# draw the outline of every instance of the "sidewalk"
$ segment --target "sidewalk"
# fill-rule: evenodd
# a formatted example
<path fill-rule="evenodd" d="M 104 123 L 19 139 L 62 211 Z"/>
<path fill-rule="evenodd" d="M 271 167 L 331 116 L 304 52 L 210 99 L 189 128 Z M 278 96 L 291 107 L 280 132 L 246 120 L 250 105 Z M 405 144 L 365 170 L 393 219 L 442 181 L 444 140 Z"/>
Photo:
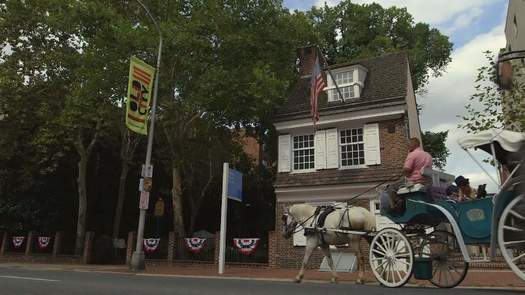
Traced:
<path fill-rule="evenodd" d="M 198 265 L 200 266 L 178 265 L 173 266 L 165 265 L 148 265 L 145 271 L 137 274 L 144 276 L 182 276 L 189 277 L 230 278 L 284 281 L 292 281 L 298 271 L 294 269 L 247 268 L 243 267 L 227 266 L 223 275 L 219 275 L 217 271 L 217 266 L 211 265 Z M 466 278 L 460 286 L 471 288 L 498 288 L 521 289 L 525 290 L 525 283 L 509 270 L 478 270 L 474 269 L 469 271 Z M 56 270 L 69 271 L 104 272 L 119 273 L 135 275 L 126 265 L 71 265 L 15 263 L 0 263 L 0 267 L 9 268 L 17 268 L 39 270 Z M 304 279 L 308 281 L 318 282 L 316 281 L 329 282 L 331 277 L 330 272 L 321 272 L 313 270 L 307 270 Z M 354 283 L 357 277 L 357 273 L 338 273 L 339 281 L 343 283 Z M 409 284 L 419 286 L 431 286 L 430 282 L 417 280 L 411 280 Z M 378 284 L 373 275 L 369 271 L 365 276 L 367 284 Z"/>

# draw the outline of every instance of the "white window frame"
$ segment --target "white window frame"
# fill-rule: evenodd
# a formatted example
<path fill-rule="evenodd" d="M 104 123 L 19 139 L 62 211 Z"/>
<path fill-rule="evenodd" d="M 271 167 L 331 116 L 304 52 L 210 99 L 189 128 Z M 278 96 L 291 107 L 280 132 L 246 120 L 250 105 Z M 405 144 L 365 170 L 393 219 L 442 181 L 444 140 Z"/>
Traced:
<path fill-rule="evenodd" d="M 315 166 L 315 134 L 305 133 L 303 134 L 293 134 L 291 137 L 291 171 L 294 173 L 298 173 L 311 172 L 316 171 Z M 295 151 L 302 150 L 308 150 L 311 149 L 313 150 L 312 156 L 313 154 L 314 160 L 312 163 L 312 168 L 300 169 L 296 169 L 295 166 Z M 312 140 L 313 144 L 312 147 L 304 148 L 297 148 L 297 150 L 294 146 L 294 139 L 300 136 L 312 136 Z"/>
<path fill-rule="evenodd" d="M 365 168 L 369 167 L 365 164 L 365 148 L 364 133 L 364 126 L 358 126 L 356 127 L 338 128 L 338 134 L 339 156 L 339 169 L 356 169 Z M 363 146 L 363 164 L 353 165 L 343 165 L 343 146 L 348 146 L 354 144 L 362 144 Z M 361 130 L 362 141 L 347 143 L 342 144 L 342 139 L 341 132 L 345 132 L 348 130 Z"/>
<path fill-rule="evenodd" d="M 347 73 L 351 79 L 349 79 L 344 83 L 337 83 L 340 91 L 344 98 L 345 94 L 345 89 L 348 88 L 348 91 L 351 95 L 347 98 L 342 99 L 347 100 L 358 98 L 355 89 L 354 85 L 358 84 L 358 81 L 356 81 L 356 74 L 357 68 L 343 68 L 336 70 L 332 71 L 333 77 L 337 80 L 337 76 L 342 74 Z M 329 102 L 341 101 L 341 98 L 336 99 L 335 96 L 339 96 L 335 84 L 330 75 L 328 75 L 328 86 L 323 90 L 327 91 L 328 97 Z"/>

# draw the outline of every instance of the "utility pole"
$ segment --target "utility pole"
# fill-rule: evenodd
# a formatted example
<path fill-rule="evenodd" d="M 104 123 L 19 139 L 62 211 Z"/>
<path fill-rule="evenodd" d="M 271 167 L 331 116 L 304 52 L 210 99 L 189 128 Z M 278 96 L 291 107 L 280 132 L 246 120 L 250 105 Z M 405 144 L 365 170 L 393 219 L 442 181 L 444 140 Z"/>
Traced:
<path fill-rule="evenodd" d="M 158 83 L 160 72 L 160 68 L 162 44 L 162 36 L 160 28 L 152 15 L 148 9 L 140 0 L 136 0 L 142 7 L 151 19 L 154 24 L 159 35 L 158 55 L 157 58 L 154 86 L 151 114 L 151 122 L 148 137 L 146 157 L 145 163 L 143 171 L 149 171 L 152 173 L 151 159 L 153 139 L 154 137 L 154 130 L 156 114 Z M 131 269 L 135 271 L 145 270 L 145 256 L 143 250 L 143 240 L 146 209 L 141 208 L 140 211 L 138 227 L 136 249 L 132 256 L 131 263 Z"/>

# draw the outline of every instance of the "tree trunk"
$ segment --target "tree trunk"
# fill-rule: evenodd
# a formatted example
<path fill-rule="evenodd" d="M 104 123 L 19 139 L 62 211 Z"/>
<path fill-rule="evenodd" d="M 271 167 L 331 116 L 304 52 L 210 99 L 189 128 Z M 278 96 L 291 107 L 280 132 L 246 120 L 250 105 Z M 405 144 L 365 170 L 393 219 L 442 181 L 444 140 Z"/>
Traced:
<path fill-rule="evenodd" d="M 129 165 L 127 161 L 123 159 L 122 164 L 121 172 L 119 180 L 119 185 L 117 201 L 114 218 L 113 225 L 112 237 L 113 241 L 119 238 L 121 218 L 122 216 L 123 208 L 125 197 L 125 189 L 127 180 L 127 176 L 129 171 Z"/>
<path fill-rule="evenodd" d="M 174 226 L 173 230 L 177 233 L 179 238 L 183 238 L 186 237 L 185 226 L 184 227 L 183 203 L 182 184 L 182 180 L 180 168 L 175 166 L 172 170 L 173 183 L 172 192 L 173 219 L 173 226 Z"/>
<path fill-rule="evenodd" d="M 78 209 L 77 230 L 75 246 L 75 255 L 82 255 L 83 251 L 85 236 L 86 229 L 87 211 L 87 199 L 86 182 L 87 166 L 88 156 L 84 153 L 80 153 L 80 159 L 78 163 L 78 177 L 77 181 L 78 187 L 78 196 L 79 200 Z"/>

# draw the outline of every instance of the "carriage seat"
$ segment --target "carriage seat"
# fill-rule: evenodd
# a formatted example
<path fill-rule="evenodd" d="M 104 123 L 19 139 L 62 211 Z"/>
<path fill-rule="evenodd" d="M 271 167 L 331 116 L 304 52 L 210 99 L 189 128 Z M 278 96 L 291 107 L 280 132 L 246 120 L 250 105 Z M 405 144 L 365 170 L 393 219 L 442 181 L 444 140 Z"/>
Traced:
<path fill-rule="evenodd" d="M 450 174 L 435 170 L 429 167 L 425 167 L 422 172 L 422 175 L 428 177 L 432 180 L 432 187 L 441 187 L 446 189 L 455 179 L 455 176 Z"/>
<path fill-rule="evenodd" d="M 397 195 L 402 195 L 414 192 L 422 191 L 426 191 L 427 187 L 424 185 L 419 183 L 415 183 L 417 184 L 404 185 L 399 188 L 397 192 Z"/>

